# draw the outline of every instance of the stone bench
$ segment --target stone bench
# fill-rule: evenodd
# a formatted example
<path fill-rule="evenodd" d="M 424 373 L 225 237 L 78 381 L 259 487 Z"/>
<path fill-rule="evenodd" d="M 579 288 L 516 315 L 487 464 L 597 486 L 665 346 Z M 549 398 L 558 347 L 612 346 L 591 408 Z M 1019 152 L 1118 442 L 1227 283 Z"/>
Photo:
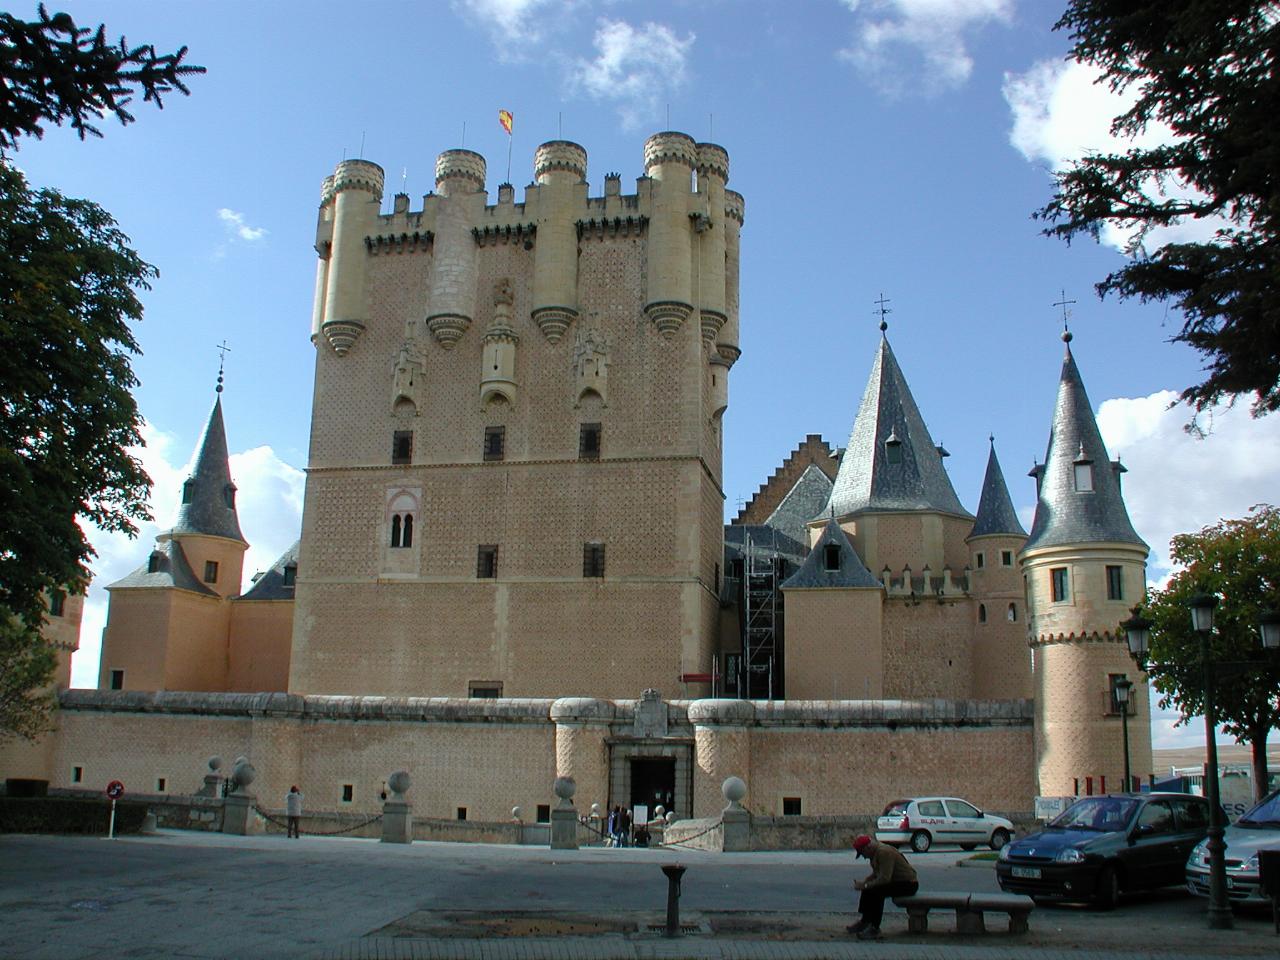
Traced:
<path fill-rule="evenodd" d="M 956 933 L 985 933 L 984 912 L 1004 913 L 1009 915 L 1009 933 L 1024 933 L 1028 931 L 1028 918 L 1035 905 L 1030 897 L 1012 894 L 977 894 L 941 891 L 916 894 L 912 896 L 892 898 L 894 903 L 908 913 L 908 932 L 923 933 L 928 930 L 928 914 L 931 909 L 954 909 L 956 914 Z"/>

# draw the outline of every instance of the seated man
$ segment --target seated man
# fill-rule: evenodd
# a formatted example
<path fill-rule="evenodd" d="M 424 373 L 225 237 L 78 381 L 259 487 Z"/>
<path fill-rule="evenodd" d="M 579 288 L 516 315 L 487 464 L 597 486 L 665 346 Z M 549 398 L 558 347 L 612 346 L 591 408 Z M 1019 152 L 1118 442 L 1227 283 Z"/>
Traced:
<path fill-rule="evenodd" d="M 866 835 L 859 835 L 853 842 L 854 856 L 869 858 L 873 871 L 867 879 L 855 881 L 854 888 L 861 892 L 859 903 L 860 920 L 846 928 L 849 933 L 855 934 L 861 940 L 877 939 L 881 936 L 880 927 L 885 901 L 888 897 L 910 896 L 916 894 L 919 888 L 916 873 L 903 854 L 894 847 L 881 843 Z"/>

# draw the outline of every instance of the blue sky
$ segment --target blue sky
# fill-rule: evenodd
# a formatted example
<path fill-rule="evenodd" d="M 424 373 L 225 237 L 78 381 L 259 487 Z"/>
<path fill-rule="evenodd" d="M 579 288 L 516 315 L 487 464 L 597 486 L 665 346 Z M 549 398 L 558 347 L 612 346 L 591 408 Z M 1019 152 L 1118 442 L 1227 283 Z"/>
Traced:
<path fill-rule="evenodd" d="M 31 180 L 105 205 L 161 277 L 144 298 L 138 400 L 146 419 L 157 520 L 137 543 L 96 535 L 100 556 L 75 671 L 77 683 L 94 682 L 106 585 L 142 561 L 151 536 L 172 521 L 178 487 L 210 406 L 221 340 L 229 342 L 225 411 L 244 528 L 253 546 L 246 573 L 265 567 L 297 536 L 308 435 L 314 347 L 308 341 L 315 262 L 312 246 L 320 182 L 344 156 L 364 155 L 387 170 L 386 209 L 402 183 L 418 208 L 440 151 L 465 144 L 488 157 L 490 197 L 504 177 L 508 142 L 495 117 L 500 107 L 516 115 L 511 177 L 520 200 L 537 144 L 561 135 L 586 146 L 593 194 L 609 170 L 621 171 L 626 190 L 641 173 L 644 137 L 667 126 L 724 144 L 731 156 L 730 186 L 747 198 L 742 247 L 742 357 L 732 372 L 724 478 L 730 516 L 808 432 L 845 443 L 879 336 L 873 300 L 889 297 L 889 336 L 934 438 L 951 452 L 948 468 L 963 503 L 975 510 L 991 432 L 1017 505 L 1029 522 L 1035 486 L 1024 474 L 1044 452 L 1061 360 L 1061 290 L 1071 299 L 1075 352 L 1110 448 L 1130 467 L 1125 486 L 1134 523 L 1153 548 L 1151 580 L 1167 576 L 1167 539 L 1275 497 L 1280 419 L 1251 421 L 1246 408 L 1213 410 L 1206 441 L 1184 435 L 1186 408 L 1166 409 L 1174 391 L 1198 378 L 1199 360 L 1189 349 L 1167 343 L 1179 320 L 1162 306 L 1097 300 L 1092 285 L 1122 262 L 1123 236 L 1069 245 L 1042 237 L 1030 214 L 1050 197 L 1049 170 L 1064 159 L 1107 144 L 1107 119 L 1117 111 L 1086 70 L 1065 63 L 1069 39 L 1050 30 L 1062 7 L 1043 0 L 714 0 L 636 3 L 623 0 L 459 0 L 431 3 L 230 2 L 157 4 L 117 1 L 62 4 L 82 23 L 167 51 L 185 44 L 208 72 L 161 111 L 139 104 L 131 127 L 104 121 L 105 139 L 80 143 L 69 130 L 54 129 L 13 156 Z M 1155 716 L 1157 746 L 1196 738 Z"/>

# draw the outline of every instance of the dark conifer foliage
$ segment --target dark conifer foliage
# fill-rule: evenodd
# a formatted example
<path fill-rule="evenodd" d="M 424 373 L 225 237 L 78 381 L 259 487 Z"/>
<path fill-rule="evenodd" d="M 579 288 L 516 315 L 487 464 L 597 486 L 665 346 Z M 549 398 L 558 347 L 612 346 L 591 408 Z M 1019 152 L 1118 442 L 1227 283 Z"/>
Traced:
<path fill-rule="evenodd" d="M 59 12 L 50 16 L 40 3 L 37 20 L 27 22 L 0 12 L 0 148 L 15 148 L 21 136 L 42 137 L 44 123 L 69 124 L 82 138 L 103 135 L 93 123 L 103 116 L 113 113 L 123 126 L 135 120 L 128 108 L 137 94 L 163 108 L 163 95 L 176 91 L 189 94 L 182 78 L 206 72 L 204 67 L 185 64 L 186 46 L 170 54 L 158 55 L 153 45 L 130 46 L 123 36 L 116 45 L 107 41 L 104 25 L 95 29 L 78 27 L 69 13 Z"/>
<path fill-rule="evenodd" d="M 1134 106 L 1113 120 L 1112 132 L 1129 137 L 1165 125 L 1175 134 L 1174 142 L 1148 149 L 1134 146 L 1122 153 L 1092 154 L 1056 174 L 1056 196 L 1035 215 L 1048 221 L 1047 234 L 1069 240 L 1083 233 L 1096 238 L 1105 226 L 1136 230 L 1129 250 L 1134 259 L 1096 285 L 1099 293 L 1170 302 L 1182 310 L 1183 324 L 1171 340 L 1188 344 L 1204 355 L 1205 379 L 1182 390 L 1181 399 L 1199 409 L 1252 394 L 1254 416 L 1280 409 L 1280 157 L 1280 77 L 1276 76 L 1280 41 L 1280 15 L 1272 0 L 1073 0 L 1056 27 L 1071 32 L 1074 59 L 1098 67 L 1111 90 L 1136 94 Z M 1220 228 L 1205 242 L 1175 242 L 1148 252 L 1151 230 L 1204 217 Z"/>

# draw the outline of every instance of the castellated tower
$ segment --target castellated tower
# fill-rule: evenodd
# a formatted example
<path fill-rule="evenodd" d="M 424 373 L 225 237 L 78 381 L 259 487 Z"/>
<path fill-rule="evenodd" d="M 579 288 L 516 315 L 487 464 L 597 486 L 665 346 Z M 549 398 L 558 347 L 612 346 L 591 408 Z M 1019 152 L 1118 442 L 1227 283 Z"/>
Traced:
<path fill-rule="evenodd" d="M 624 195 L 619 174 L 605 176 L 603 196 L 589 196 L 586 150 L 566 140 L 545 142 L 534 155 L 534 180 L 519 203 L 509 183 L 488 203 L 485 158 L 466 150 L 445 151 L 436 163 L 436 188 L 416 211 L 402 194 L 382 213 L 383 171 L 368 160 L 343 161 L 322 188 L 316 246 L 319 257 L 312 337 L 318 355 L 289 686 L 294 693 L 635 698 L 645 687 L 674 690 L 683 674 L 711 674 L 722 554 L 721 423 L 738 346 L 738 239 L 744 201 L 726 188 L 729 158 L 723 148 L 668 131 L 648 139 L 636 192 Z M 691 683 L 688 695 L 707 695 L 710 686 Z"/>
<path fill-rule="evenodd" d="M 1039 496 L 1033 527 L 1020 558 L 1031 615 L 1029 630 L 1034 657 L 1036 728 L 1039 788 L 1042 795 L 1067 795 L 1086 792 L 1091 777 L 1094 791 L 1123 789 L 1123 747 L 1121 717 L 1113 693 L 1117 677 L 1133 679 L 1131 714 L 1139 720 L 1129 725 L 1132 774 L 1145 778 L 1152 770 L 1147 687 L 1116 628 L 1144 593 L 1147 547 L 1131 525 L 1121 494 L 1120 477 L 1124 467 L 1109 460 L 1065 332 L 1066 350 L 1045 464 L 1033 470 Z"/>
<path fill-rule="evenodd" d="M 970 549 L 969 567 L 971 591 L 976 601 L 972 665 L 973 673 L 972 696 L 985 699 L 1014 699 L 1031 697 L 1032 692 L 1023 586 L 1016 557 L 1026 543 L 1026 533 L 1016 515 L 995 450 L 993 438 L 976 519 L 966 541 Z"/>

